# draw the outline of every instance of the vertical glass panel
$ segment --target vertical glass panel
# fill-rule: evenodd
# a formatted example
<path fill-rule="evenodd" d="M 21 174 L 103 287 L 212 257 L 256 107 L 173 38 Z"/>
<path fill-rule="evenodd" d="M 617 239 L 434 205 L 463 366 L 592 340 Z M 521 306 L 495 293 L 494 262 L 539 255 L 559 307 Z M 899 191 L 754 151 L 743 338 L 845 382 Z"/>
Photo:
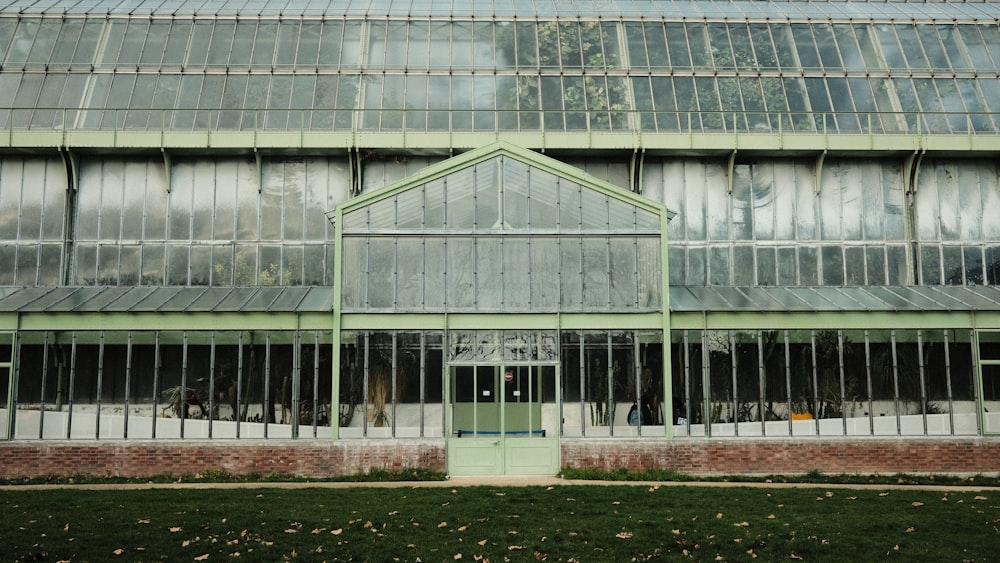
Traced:
<path fill-rule="evenodd" d="M 272 21 L 262 20 L 258 25 L 255 39 L 253 45 L 253 51 L 250 63 L 255 66 L 266 66 L 272 64 L 274 58 L 276 37 L 277 37 L 278 22 Z"/>
<path fill-rule="evenodd" d="M 529 239 L 508 237 L 503 239 L 502 246 L 503 259 L 501 271 L 502 289 L 502 308 L 507 311 L 522 310 L 533 310 L 531 286 L 535 271 L 532 267 L 532 247 L 535 242 Z M 544 275 L 539 270 L 539 276 Z"/>
<path fill-rule="evenodd" d="M 609 307 L 610 269 L 609 241 L 605 239 L 584 238 L 582 241 L 583 305 L 585 309 L 605 310 Z"/>
<path fill-rule="evenodd" d="M 719 330 L 707 331 L 706 338 L 709 350 L 707 375 L 708 379 L 708 390 L 706 419 L 711 426 L 709 430 L 712 436 L 733 436 L 735 429 L 733 423 L 733 402 L 734 398 L 733 379 L 734 360 L 732 344 L 729 331 Z"/>
<path fill-rule="evenodd" d="M 490 237 L 480 237 L 474 240 L 475 266 L 474 276 L 475 280 L 475 308 L 480 311 L 502 311 L 503 284 L 504 280 L 502 276 L 503 254 L 501 239 Z"/>
<path fill-rule="evenodd" d="M 637 282 L 639 275 L 636 252 L 637 248 L 636 239 L 632 238 L 621 239 L 615 238 L 610 240 L 610 292 L 611 298 L 610 303 L 611 309 L 633 309 L 638 301 L 638 289 Z"/>
<path fill-rule="evenodd" d="M 537 238 L 530 241 L 529 249 L 530 297 L 528 302 L 533 310 L 556 310 L 560 303 L 560 285 L 561 281 L 560 262 L 560 245 L 558 239 L 546 238 Z"/>
<path fill-rule="evenodd" d="M 474 247 L 472 239 L 449 238 L 447 245 L 447 302 L 449 307 L 459 309 L 470 309 L 474 307 L 475 301 L 474 291 L 476 286 L 476 264 Z"/>

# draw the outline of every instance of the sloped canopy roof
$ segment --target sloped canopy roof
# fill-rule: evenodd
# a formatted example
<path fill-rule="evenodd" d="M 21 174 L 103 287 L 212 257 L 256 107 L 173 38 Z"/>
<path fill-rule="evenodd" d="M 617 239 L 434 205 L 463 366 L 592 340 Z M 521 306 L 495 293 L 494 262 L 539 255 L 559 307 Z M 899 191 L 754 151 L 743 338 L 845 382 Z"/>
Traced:
<path fill-rule="evenodd" d="M 960 311 L 1000 311 L 1000 287 L 990 286 L 891 286 L 863 287 L 741 287 L 719 286 L 679 286 L 670 288 L 670 308 L 672 312 L 837 312 Z"/>
<path fill-rule="evenodd" d="M 330 312 L 332 308 L 332 290 L 327 287 L 168 287 L 139 286 L 135 287 L 56 287 L 0 288 L 0 312 L 46 313 L 65 312 L 85 313 L 142 312 Z"/>

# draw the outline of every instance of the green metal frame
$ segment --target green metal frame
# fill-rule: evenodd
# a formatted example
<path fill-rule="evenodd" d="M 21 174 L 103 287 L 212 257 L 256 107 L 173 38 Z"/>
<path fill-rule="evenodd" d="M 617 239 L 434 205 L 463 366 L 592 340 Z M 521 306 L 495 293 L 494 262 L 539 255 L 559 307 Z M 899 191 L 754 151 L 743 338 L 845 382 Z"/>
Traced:
<path fill-rule="evenodd" d="M 983 366 L 1000 366 L 1000 360 L 985 360 L 981 358 L 980 351 L 980 335 L 985 332 L 996 333 L 1000 332 L 1000 330 L 975 330 L 974 352 L 974 356 L 976 368 L 976 391 L 978 399 L 977 403 L 979 428 L 981 435 L 1000 435 L 1000 427 L 989 432 L 986 422 L 986 411 L 984 398 L 983 370 Z"/>
<path fill-rule="evenodd" d="M 0 440 L 11 440 L 14 434 L 14 428 L 16 417 L 15 401 L 16 395 L 16 379 L 14 369 L 16 362 L 16 350 L 17 336 L 15 331 L 5 331 L 0 333 L 0 339 L 9 338 L 10 351 L 10 358 L 0 358 L 0 370 L 7 369 L 7 393 L 3 398 L 6 411 L 6 428 L 4 433 L 0 436 Z"/>
<path fill-rule="evenodd" d="M 663 205 L 593 177 L 577 168 L 505 141 L 497 141 L 428 167 L 417 174 L 343 203 L 333 211 L 335 254 L 338 258 L 334 266 L 333 357 L 333 397 L 339 397 L 340 336 L 342 330 L 383 329 L 388 326 L 398 329 L 438 329 L 446 331 L 453 329 L 534 329 L 557 330 L 596 329 L 657 329 L 663 331 L 663 350 L 664 366 L 670 366 L 668 266 L 667 251 L 667 224 L 672 215 Z M 571 180 L 595 191 L 656 214 L 660 217 L 661 254 L 662 312 L 651 313 L 621 314 L 616 313 L 488 314 L 394 314 L 346 313 L 342 312 L 343 246 L 343 224 L 345 214 L 499 155 L 505 155 L 557 176 Z M 669 374 L 664 368 L 663 381 L 666 397 L 672 393 Z M 339 439 L 339 428 L 333 427 L 333 438 Z M 670 436 L 672 429 L 668 424 L 666 433 Z M 450 391 L 446 378 L 446 396 Z"/>

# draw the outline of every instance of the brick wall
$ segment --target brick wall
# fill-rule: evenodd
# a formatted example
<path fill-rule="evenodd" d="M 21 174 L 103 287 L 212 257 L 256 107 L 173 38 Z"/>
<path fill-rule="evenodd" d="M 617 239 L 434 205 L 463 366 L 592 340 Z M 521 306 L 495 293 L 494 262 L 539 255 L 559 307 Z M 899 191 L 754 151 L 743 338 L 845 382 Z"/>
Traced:
<path fill-rule="evenodd" d="M 655 440 L 565 439 L 562 443 L 562 467 L 639 470 L 657 468 L 698 475 L 804 473 L 815 470 L 828 474 L 929 473 L 1000 474 L 1000 439 L 970 437 L 966 439 L 950 438 L 886 438 L 802 440 L 695 439 Z M 335 442 L 316 441 L 162 442 L 79 443 L 75 442 L 10 442 L 0 444 L 0 478 L 53 475 L 145 476 L 194 474 L 209 470 L 223 470 L 233 474 L 272 474 L 318 478 L 361 474 L 373 469 L 396 471 L 413 468 L 442 472 L 446 471 L 444 442 L 439 440 L 346 440 Z"/>
<path fill-rule="evenodd" d="M 186 475 L 211 470 L 223 470 L 235 475 L 282 475 L 319 478 L 361 474 L 371 469 L 379 469 L 394 472 L 412 468 L 445 472 L 444 442 L 387 441 L 292 442 L 272 441 L 227 443 L 213 442 L 132 442 L 125 443 L 19 442 L 0 444 L 0 477 L 7 478 L 50 475 L 81 475 L 147 477 L 155 475 Z"/>
<path fill-rule="evenodd" d="M 1000 470 L 1000 440 L 970 437 L 966 439 L 952 438 L 890 438 L 786 440 L 753 440 L 741 439 L 625 441 L 601 440 L 564 440 L 562 446 L 562 466 L 567 467 L 612 470 L 623 468 L 638 470 L 658 468 L 696 475 L 753 474 L 800 474 L 815 470 L 825 474 L 968 473 L 997 474 Z"/>

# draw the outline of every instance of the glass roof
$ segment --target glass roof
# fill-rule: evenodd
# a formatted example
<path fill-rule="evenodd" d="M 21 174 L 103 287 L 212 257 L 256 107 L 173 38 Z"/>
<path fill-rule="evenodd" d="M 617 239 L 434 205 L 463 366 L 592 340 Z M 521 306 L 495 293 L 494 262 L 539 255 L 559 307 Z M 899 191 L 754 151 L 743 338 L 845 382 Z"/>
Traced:
<path fill-rule="evenodd" d="M 854 1 L 799 1 L 625 0 L 284 0 L 274 1 L 252 0 L 0 0 L 0 10 L 32 14 L 218 15 L 295 16 L 299 15 L 402 16 L 422 17 L 431 16 L 591 17 L 665 17 L 685 15 L 689 17 L 816 18 L 880 17 L 885 18 L 995 18 L 995 13 L 988 4 L 978 3 L 925 1 L 915 5 L 904 0 Z"/>
<path fill-rule="evenodd" d="M 1000 287 L 985 286 L 857 287 L 751 287 L 707 286 L 675 286 L 670 288 L 670 311 L 677 312 L 731 311 L 736 312 L 851 312 L 932 311 L 1000 311 Z"/>
<path fill-rule="evenodd" d="M 685 2 L 629 0 L 351 1 L 198 1 L 0 0 L 0 91 L 8 94 L 0 104 L 0 129 L 158 130 L 473 131 L 739 132 L 824 133 L 1000 133 L 1000 29 L 996 4 L 927 2 Z"/>
<path fill-rule="evenodd" d="M 318 287 L 207 288 L 201 287 L 145 287 L 62 287 L 0 288 L 0 312 L 71 312 L 84 313 L 107 312 L 332 312 L 332 292 L 330 288 Z"/>

